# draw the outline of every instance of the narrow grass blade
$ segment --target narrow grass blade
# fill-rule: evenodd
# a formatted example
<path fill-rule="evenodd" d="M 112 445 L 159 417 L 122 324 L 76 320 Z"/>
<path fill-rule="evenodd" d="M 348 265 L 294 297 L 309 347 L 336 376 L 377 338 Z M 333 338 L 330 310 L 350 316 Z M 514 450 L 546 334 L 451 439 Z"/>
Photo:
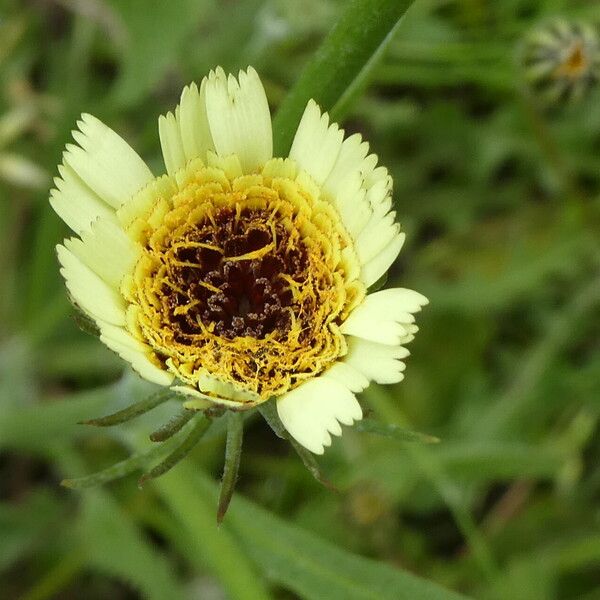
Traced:
<path fill-rule="evenodd" d="M 183 409 L 179 414 L 174 416 L 165 424 L 150 434 L 149 439 L 154 442 L 163 442 L 168 439 L 181 430 L 182 427 L 197 414 L 195 411 Z"/>
<path fill-rule="evenodd" d="M 290 148 L 294 133 L 308 100 L 312 98 L 326 110 L 331 110 L 358 78 L 364 81 L 366 66 L 375 62 L 371 60 L 390 39 L 390 34 L 412 3 L 412 0 L 351 0 L 341 17 L 303 71 L 299 79 L 280 107 L 274 120 L 273 128 L 275 151 L 275 156 L 285 156 Z"/>
<path fill-rule="evenodd" d="M 140 478 L 138 485 L 141 487 L 148 481 L 159 477 L 170 470 L 188 454 L 200 440 L 210 425 L 212 421 L 201 413 L 196 420 L 192 422 L 192 429 L 182 443 L 175 448 L 165 459 Z"/>
<path fill-rule="evenodd" d="M 217 524 L 221 523 L 226 513 L 233 495 L 238 476 L 242 450 L 243 434 L 243 418 L 240 413 L 230 412 L 227 418 L 227 437 L 223 476 L 220 489 L 217 516 Z"/>
<path fill-rule="evenodd" d="M 302 446 L 288 434 L 280 420 L 276 410 L 275 401 L 269 401 L 259 406 L 259 411 L 276 435 L 281 438 L 288 440 L 312 476 L 323 485 L 333 491 L 337 491 L 334 485 L 324 476 L 316 459 L 313 454 Z"/>
<path fill-rule="evenodd" d="M 124 508 L 109 491 L 96 489 L 83 495 L 77 523 L 78 538 L 83 543 L 77 554 L 84 562 L 81 569 L 86 572 L 90 570 L 97 571 L 126 584 L 129 588 L 139 590 L 139 595 L 146 600 L 189 600 L 189 596 L 184 588 L 184 584 L 177 576 L 175 567 L 162 550 L 145 535 L 131 513 Z M 39 597 L 38 600 L 54 598 L 64 598 L 70 596 L 64 588 L 55 594 Z M 113 597 L 110 593 L 100 597 Z"/>
<path fill-rule="evenodd" d="M 0 450 L 17 450 L 29 453 L 46 454 L 50 451 L 48 440 L 74 441 L 83 434 L 83 429 L 75 424 L 86 415 L 100 411 L 111 401 L 115 392 L 115 385 L 95 390 L 77 394 L 65 399 L 19 407 L 3 409 L 0 413 Z"/>
<path fill-rule="evenodd" d="M 434 436 L 410 430 L 394 424 L 384 424 L 372 419 L 363 419 L 354 425 L 355 429 L 360 432 L 370 433 L 395 439 L 400 441 L 409 442 L 417 442 L 429 444 L 439 443 L 440 439 Z"/>
<path fill-rule="evenodd" d="M 216 530 L 224 535 L 230 533 L 236 544 L 235 550 L 244 558 L 251 557 L 253 562 L 271 582 L 284 588 L 289 595 L 308 599 L 381 600 L 415 599 L 424 600 L 466 600 L 465 596 L 444 589 L 433 583 L 420 578 L 399 566 L 376 561 L 354 554 L 327 541 L 291 522 L 287 522 L 238 494 L 232 502 L 227 520 L 219 530 L 199 527 L 195 519 L 189 519 L 190 514 L 205 516 L 196 504 L 214 501 L 217 493 L 216 486 L 197 466 L 187 463 L 160 482 L 159 489 L 169 504 L 175 507 L 174 514 L 185 526 L 181 535 L 188 533 L 195 534 L 184 541 L 197 547 L 199 542 L 212 541 Z M 230 564 L 222 565 L 226 576 L 237 575 L 236 570 L 232 569 L 230 555 L 218 555 Z M 198 551 L 202 550 L 206 553 L 210 549 L 198 547 Z M 231 592 L 231 597 L 239 597 Z"/>
<path fill-rule="evenodd" d="M 159 391 L 145 399 L 135 403 L 124 409 L 107 416 L 80 422 L 82 424 L 104 427 L 112 426 L 126 422 L 151 410 L 170 399 L 176 396 L 170 389 L 166 388 Z"/>
<path fill-rule="evenodd" d="M 165 534 L 171 543 L 180 548 L 182 556 L 192 568 L 194 572 L 209 572 L 217 578 L 224 591 L 225 597 L 237 600 L 270 600 L 272 597 L 266 582 L 267 578 L 256 567 L 253 555 L 241 547 L 240 543 L 232 533 L 228 519 L 219 527 L 215 522 L 214 509 L 218 494 L 217 485 L 213 482 L 209 491 L 202 489 L 191 481 L 189 477 L 200 469 L 190 459 L 155 482 L 153 486 L 161 498 L 169 508 L 169 518 L 173 519 L 174 525 L 165 530 Z M 231 510 L 237 507 L 237 495 L 232 503 Z"/>

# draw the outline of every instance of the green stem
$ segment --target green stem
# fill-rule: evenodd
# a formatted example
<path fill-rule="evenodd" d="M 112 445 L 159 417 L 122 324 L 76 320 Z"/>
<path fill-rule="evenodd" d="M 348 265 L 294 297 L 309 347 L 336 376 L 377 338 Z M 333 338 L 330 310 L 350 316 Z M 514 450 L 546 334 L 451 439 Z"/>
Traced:
<path fill-rule="evenodd" d="M 388 42 L 392 31 L 412 3 L 412 0 L 352 0 L 338 21 L 306 67 L 295 85 L 279 108 L 273 123 L 275 156 L 285 156 L 289 150 L 296 126 L 299 122 L 307 102 L 312 98 L 326 110 L 332 109 L 348 90 L 352 90 L 358 78 L 360 88 L 363 84 L 367 73 L 381 53 L 381 49 Z"/>
<path fill-rule="evenodd" d="M 561 153 L 560 149 L 549 128 L 545 118 L 541 113 L 535 101 L 527 91 L 522 91 L 521 96 L 522 109 L 528 121 L 535 139 L 543 155 L 554 172 L 564 192 L 568 193 L 572 198 L 579 199 L 583 196 L 579 191 L 572 175 Z"/>

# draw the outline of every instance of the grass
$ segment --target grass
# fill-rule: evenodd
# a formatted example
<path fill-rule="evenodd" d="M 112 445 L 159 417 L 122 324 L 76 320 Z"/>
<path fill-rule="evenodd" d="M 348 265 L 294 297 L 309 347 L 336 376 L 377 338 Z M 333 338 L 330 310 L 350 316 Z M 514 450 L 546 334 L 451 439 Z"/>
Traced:
<path fill-rule="evenodd" d="M 0 9 L 0 587 L 3 597 L 42 600 L 54 598 L 455 598 L 464 596 L 486 600 L 565 600 L 597 598 L 600 587 L 600 260 L 600 88 L 578 104 L 543 109 L 523 89 L 518 57 L 523 34 L 553 17 L 599 21 L 600 3 L 594 0 L 418 0 L 396 26 L 400 3 L 359 0 L 327 39 L 349 2 L 338 0 L 184 0 L 152 6 L 140 0 L 48 1 L 5 0 Z M 332 108 L 348 132 L 361 131 L 393 175 L 396 207 L 408 239 L 387 283 L 422 290 L 432 301 L 421 316 L 404 383 L 370 389 L 362 395 L 374 418 L 397 427 L 395 436 L 348 429 L 319 462 L 319 471 L 338 491 L 319 485 L 291 448 L 257 416 L 246 418 L 237 492 L 221 527 L 216 526 L 219 480 L 227 436 L 223 418 L 216 420 L 195 450 L 168 474 L 138 490 L 139 471 L 100 488 L 65 490 L 59 481 L 99 471 L 137 452 L 144 470 L 155 466 L 149 434 L 177 411 L 169 401 L 130 424 L 100 431 L 76 423 L 116 411 L 144 397 L 149 388 L 126 371 L 116 357 L 76 326 L 59 273 L 53 246 L 68 232 L 48 206 L 47 195 L 63 148 L 80 112 L 92 112 L 124 135 L 158 173 L 162 169 L 156 119 L 176 104 L 182 86 L 218 64 L 231 71 L 252 64 L 262 75 L 273 111 L 280 107 L 280 143 L 285 146 L 299 106 L 312 94 Z M 344 44 L 359 32 L 369 36 L 369 46 L 349 46 L 352 61 L 343 61 Z M 406 428 L 440 438 L 437 445 L 402 439 Z M 376 7 L 389 11 L 388 21 L 356 21 Z M 330 76 L 343 63 L 340 78 Z"/>

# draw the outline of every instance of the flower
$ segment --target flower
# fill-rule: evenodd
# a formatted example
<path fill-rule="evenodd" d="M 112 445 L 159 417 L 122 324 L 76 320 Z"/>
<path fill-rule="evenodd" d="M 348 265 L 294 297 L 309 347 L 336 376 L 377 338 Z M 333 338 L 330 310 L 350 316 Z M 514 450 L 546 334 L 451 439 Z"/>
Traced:
<path fill-rule="evenodd" d="M 363 417 L 356 395 L 371 382 L 394 383 L 403 379 L 405 347 L 417 330 L 413 314 L 428 302 L 419 292 L 398 288 L 368 293 L 396 258 L 405 240 L 392 209 L 392 179 L 358 134 L 347 137 L 312 100 L 308 103 L 287 158 L 273 157 L 271 120 L 265 92 L 257 74 L 251 67 L 236 78 L 217 67 L 200 84 L 187 86 L 175 111 L 159 118 L 159 134 L 167 173 L 157 177 L 125 141 L 95 117 L 84 113 L 73 136 L 76 144 L 67 145 L 49 202 L 76 235 L 57 247 L 61 270 L 73 302 L 97 324 L 101 340 L 130 364 L 144 378 L 186 396 L 185 407 L 202 411 L 213 405 L 244 411 L 275 397 L 279 416 L 289 434 L 310 451 L 321 454 L 341 428 Z"/>
<path fill-rule="evenodd" d="M 575 23 L 562 19 L 558 19 L 531 32 L 526 38 L 523 55 L 523 63 L 527 80 L 534 91 L 549 102 L 564 100 L 576 101 L 582 98 L 589 89 L 600 80 L 600 38 L 595 27 L 586 23 Z"/>

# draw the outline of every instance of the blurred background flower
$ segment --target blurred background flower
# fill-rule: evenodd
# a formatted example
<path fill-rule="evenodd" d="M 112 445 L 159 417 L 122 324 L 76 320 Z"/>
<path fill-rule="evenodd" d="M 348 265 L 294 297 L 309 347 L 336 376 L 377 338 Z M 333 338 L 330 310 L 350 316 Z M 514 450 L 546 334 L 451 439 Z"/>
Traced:
<path fill-rule="evenodd" d="M 526 36 L 523 57 L 526 78 L 534 92 L 549 104 L 564 101 L 576 102 L 582 99 L 590 89 L 600 81 L 600 32 L 594 24 L 583 22 L 572 22 L 564 19 L 560 19 L 536 29 Z"/>

